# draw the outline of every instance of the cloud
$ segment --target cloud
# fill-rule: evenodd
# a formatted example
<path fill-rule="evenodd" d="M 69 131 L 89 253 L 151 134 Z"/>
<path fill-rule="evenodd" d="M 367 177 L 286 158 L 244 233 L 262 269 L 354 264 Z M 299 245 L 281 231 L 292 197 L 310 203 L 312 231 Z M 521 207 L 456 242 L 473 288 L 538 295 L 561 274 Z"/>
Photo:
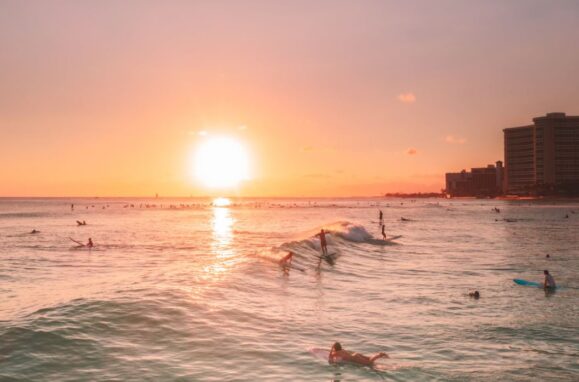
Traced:
<path fill-rule="evenodd" d="M 445 141 L 450 144 L 463 144 L 467 142 L 466 138 L 458 137 L 452 135 L 448 135 L 445 137 Z"/>
<path fill-rule="evenodd" d="M 413 148 L 409 148 L 406 152 L 407 154 L 412 156 L 418 154 L 418 153 L 417 149 Z"/>
<path fill-rule="evenodd" d="M 397 96 L 398 100 L 404 103 L 414 103 L 416 100 L 416 96 L 411 92 L 407 92 L 409 93 L 404 93 L 400 94 Z"/>

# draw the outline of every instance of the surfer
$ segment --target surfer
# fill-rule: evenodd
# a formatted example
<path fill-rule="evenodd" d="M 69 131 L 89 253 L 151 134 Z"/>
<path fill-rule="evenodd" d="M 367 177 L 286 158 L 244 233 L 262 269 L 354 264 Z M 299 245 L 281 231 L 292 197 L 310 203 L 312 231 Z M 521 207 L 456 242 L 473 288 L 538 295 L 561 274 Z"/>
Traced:
<path fill-rule="evenodd" d="M 29 233 L 34 234 L 41 232 L 39 231 L 35 229 L 34 229 Z"/>
<path fill-rule="evenodd" d="M 381 231 L 383 238 L 383 240 L 386 240 L 385 227 L 385 225 L 382 225 L 382 231 Z"/>
<path fill-rule="evenodd" d="M 469 292 L 469 297 L 471 297 L 478 300 L 480 298 L 480 294 L 478 290 L 477 291 L 471 292 Z"/>
<path fill-rule="evenodd" d="M 383 213 L 380 209 L 379 211 L 379 222 L 382 223 L 383 219 Z"/>
<path fill-rule="evenodd" d="M 285 273 L 288 273 L 291 266 L 294 254 L 290 250 L 290 252 L 281 259 L 280 260 L 279 262 L 280 268 L 281 266 Z"/>
<path fill-rule="evenodd" d="M 320 234 L 319 232 L 320 242 L 321 248 L 323 256 L 328 256 L 327 246 L 326 235 L 324 229 L 321 229 Z"/>
<path fill-rule="evenodd" d="M 386 353 L 381 352 L 369 357 L 359 353 L 343 350 L 340 343 L 337 342 L 332 345 L 328 359 L 328 362 L 332 364 L 335 363 L 344 363 L 344 362 L 357 364 L 365 366 L 373 366 L 375 361 L 381 358 L 390 358 Z"/>
<path fill-rule="evenodd" d="M 543 285 L 545 290 L 546 289 L 554 289 L 556 288 L 556 284 L 554 279 L 552 275 L 550 274 L 548 270 L 544 270 L 545 279 Z"/>

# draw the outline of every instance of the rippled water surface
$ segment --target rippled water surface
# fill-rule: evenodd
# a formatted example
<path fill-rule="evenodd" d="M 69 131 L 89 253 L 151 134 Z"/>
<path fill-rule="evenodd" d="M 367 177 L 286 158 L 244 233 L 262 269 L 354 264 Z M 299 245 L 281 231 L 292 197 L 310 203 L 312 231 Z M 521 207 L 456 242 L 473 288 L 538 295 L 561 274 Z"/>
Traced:
<path fill-rule="evenodd" d="M 364 199 L 272 200 L 236 200 L 230 207 L 212 207 L 206 200 L 135 199 L 0 199 L 0 381 L 193 381 L 316 380 L 339 381 L 395 380 L 400 381 L 579 380 L 579 204 L 568 202 Z M 377 370 L 353 366 L 332 366 L 308 352 L 311 347 L 328 348 L 337 340 L 346 348 L 365 353 L 385 351 L 392 357 Z M 541 289 L 514 285 L 512 278 L 542 281 L 542 269 L 549 269 L 562 289 L 546 295 Z M 323 227 L 330 231 L 329 248 L 338 255 L 334 265 L 319 260 L 319 241 L 314 235 Z M 294 268 L 285 275 L 276 262 L 288 251 L 295 251 Z M 387 236 L 403 235 L 393 243 L 382 243 L 377 210 L 383 210 Z M 70 238 L 84 242 L 91 237 L 96 245 L 93 250 L 78 249 Z M 482 299 L 470 299 L 467 292 L 479 289 Z M 77 226 L 75 220 L 86 220 L 87 226 Z"/>

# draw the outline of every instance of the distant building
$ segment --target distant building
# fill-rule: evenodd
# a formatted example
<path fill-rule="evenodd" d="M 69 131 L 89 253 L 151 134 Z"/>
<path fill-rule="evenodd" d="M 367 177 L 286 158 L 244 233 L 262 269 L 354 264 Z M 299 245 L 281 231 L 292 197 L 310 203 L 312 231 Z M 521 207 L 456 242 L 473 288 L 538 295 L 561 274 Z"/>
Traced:
<path fill-rule="evenodd" d="M 579 195 L 579 116 L 567 116 L 563 113 L 549 113 L 544 116 L 533 119 L 534 124 L 525 126 L 504 129 L 505 177 L 504 189 L 506 194 L 523 195 L 539 195 L 560 194 Z"/>
<path fill-rule="evenodd" d="M 497 161 L 496 165 L 489 165 L 486 167 L 476 168 L 472 168 L 470 173 L 464 170 L 458 173 L 446 173 L 446 194 L 453 197 L 467 196 L 486 197 L 493 197 L 502 194 L 503 174 L 503 166 L 501 161 Z"/>

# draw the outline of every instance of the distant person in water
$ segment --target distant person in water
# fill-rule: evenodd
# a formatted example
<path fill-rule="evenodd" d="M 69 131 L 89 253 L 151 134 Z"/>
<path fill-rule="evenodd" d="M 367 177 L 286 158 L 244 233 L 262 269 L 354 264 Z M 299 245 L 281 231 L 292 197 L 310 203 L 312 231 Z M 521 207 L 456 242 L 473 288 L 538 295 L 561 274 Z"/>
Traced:
<path fill-rule="evenodd" d="M 549 259 L 550 258 L 550 254 L 547 254 L 546 257 L 547 258 Z"/>
<path fill-rule="evenodd" d="M 35 229 L 34 229 L 29 233 L 34 234 L 41 232 L 39 231 Z"/>
<path fill-rule="evenodd" d="M 382 222 L 383 220 L 383 213 L 380 209 L 379 211 L 379 221 Z"/>
<path fill-rule="evenodd" d="M 383 240 L 386 240 L 385 227 L 385 225 L 382 225 L 382 229 L 381 231 L 383 238 Z"/>
<path fill-rule="evenodd" d="M 544 273 L 545 277 L 543 285 L 545 289 L 554 289 L 556 288 L 556 284 L 554 279 L 552 275 L 550 274 L 548 270 L 544 270 Z"/>
<path fill-rule="evenodd" d="M 469 296 L 475 299 L 479 299 L 480 298 L 480 294 L 479 291 L 473 291 L 475 292 L 471 292 L 470 291 Z"/>
<path fill-rule="evenodd" d="M 327 247 L 326 234 L 324 230 L 325 229 L 321 229 L 319 236 L 320 236 L 320 242 L 322 253 L 325 256 L 329 255 L 328 254 Z"/>
<path fill-rule="evenodd" d="M 86 245 L 89 249 L 90 248 L 94 247 L 94 244 L 91 237 L 90 239 L 89 237 L 88 242 Z"/>
<path fill-rule="evenodd" d="M 281 259 L 280 258 L 279 265 L 285 270 L 283 271 L 287 272 L 292 262 L 294 254 L 290 250 L 290 252 Z"/>
<path fill-rule="evenodd" d="M 328 358 L 328 362 L 332 364 L 345 363 L 352 363 L 361 365 L 366 366 L 373 366 L 375 361 L 381 358 L 390 358 L 386 353 L 381 352 L 369 357 L 362 354 L 344 350 L 339 342 L 335 342 L 332 347 Z"/>

